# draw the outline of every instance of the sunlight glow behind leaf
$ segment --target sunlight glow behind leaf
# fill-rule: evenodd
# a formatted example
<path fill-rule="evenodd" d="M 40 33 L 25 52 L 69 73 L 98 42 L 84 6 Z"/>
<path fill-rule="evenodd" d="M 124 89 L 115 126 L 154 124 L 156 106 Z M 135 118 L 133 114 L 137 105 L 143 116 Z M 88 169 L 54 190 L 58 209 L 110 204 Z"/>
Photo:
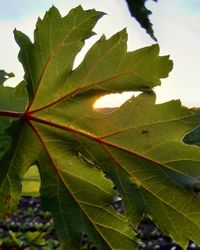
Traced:
<path fill-rule="evenodd" d="M 130 98 L 134 95 L 135 96 L 136 96 L 140 93 L 138 92 L 125 92 L 121 93 L 109 94 L 101 97 L 93 104 L 94 109 L 106 107 L 118 107 L 120 106 Z"/>

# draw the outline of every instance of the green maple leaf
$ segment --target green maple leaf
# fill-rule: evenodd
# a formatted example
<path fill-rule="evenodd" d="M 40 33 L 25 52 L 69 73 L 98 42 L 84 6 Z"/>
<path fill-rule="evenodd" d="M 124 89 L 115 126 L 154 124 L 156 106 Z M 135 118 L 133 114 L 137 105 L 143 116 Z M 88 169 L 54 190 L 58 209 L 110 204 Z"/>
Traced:
<path fill-rule="evenodd" d="M 70 11 L 68 15 L 62 18 L 56 8 L 52 7 L 42 20 L 38 19 L 33 42 L 21 32 L 15 30 L 15 38 L 20 47 L 19 59 L 24 67 L 29 100 L 24 112 L 0 111 L 1 115 L 14 117 L 16 121 L 6 130 L 13 139 L 9 149 L 3 156 L 0 163 L 0 197 L 1 203 L 0 210 L 2 214 L 15 207 L 22 192 L 22 180 L 30 166 L 36 164 L 39 170 L 41 181 L 40 191 L 43 208 L 52 212 L 56 227 L 66 249 L 79 249 L 81 235 L 85 232 L 99 249 L 135 249 L 133 229 L 137 227 L 144 213 L 152 217 L 159 227 L 185 248 L 189 239 L 199 243 L 200 219 L 199 213 L 200 203 L 189 188 L 199 184 L 200 172 L 199 164 L 200 160 L 199 148 L 182 143 L 183 136 L 199 124 L 199 114 L 181 106 L 180 101 L 173 101 L 155 106 L 155 96 L 151 88 L 160 85 L 160 79 L 167 76 L 173 65 L 168 56 L 159 56 L 159 46 L 155 45 L 127 53 L 127 35 L 125 29 L 107 40 L 104 36 L 88 51 L 83 61 L 77 68 L 73 68 L 74 59 L 84 44 L 84 40 L 91 36 L 93 26 L 103 14 L 94 10 L 84 11 L 80 6 Z M 93 110 L 93 104 L 98 97 L 104 94 L 129 90 L 142 91 L 140 95 L 127 101 L 121 108 L 106 114 Z M 112 207 L 113 199 L 117 194 L 121 194 L 125 210 L 125 215 L 118 214 Z"/>

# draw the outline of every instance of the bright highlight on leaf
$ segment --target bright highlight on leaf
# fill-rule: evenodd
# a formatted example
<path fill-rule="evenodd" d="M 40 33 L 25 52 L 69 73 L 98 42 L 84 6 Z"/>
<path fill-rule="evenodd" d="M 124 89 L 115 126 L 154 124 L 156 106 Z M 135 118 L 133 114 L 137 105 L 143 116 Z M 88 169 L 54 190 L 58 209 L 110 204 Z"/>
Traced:
<path fill-rule="evenodd" d="M 33 42 L 22 32 L 14 31 L 15 38 L 20 48 L 19 59 L 24 68 L 29 103 L 22 102 L 23 90 L 13 102 L 11 89 L 6 95 L 7 109 L 2 102 L 0 114 L 3 120 L 14 120 L 11 125 L 7 123 L 1 133 L 12 138 L 1 155 L 0 168 L 0 211 L 2 215 L 15 207 L 21 195 L 23 182 L 30 176 L 26 174 L 30 166 L 37 165 L 41 181 L 40 192 L 43 208 L 49 210 L 53 215 L 56 227 L 65 249 L 79 249 L 81 234 L 86 233 L 90 239 L 100 250 L 113 249 L 129 250 L 135 249 L 134 232 L 144 214 L 148 214 L 160 228 L 186 249 L 189 239 L 200 244 L 200 202 L 190 188 L 199 185 L 200 173 L 200 156 L 198 147 L 186 145 L 182 142 L 183 136 L 199 125 L 200 117 L 198 113 L 181 106 L 180 101 L 173 101 L 163 104 L 156 105 L 153 88 L 161 83 L 161 78 L 167 77 L 172 68 L 172 63 L 168 56 L 159 56 L 159 45 L 154 45 L 131 52 L 127 52 L 127 34 L 124 30 L 107 39 L 104 35 L 92 46 L 79 66 L 73 70 L 73 63 L 77 54 L 82 49 L 85 40 L 93 34 L 92 29 L 103 13 L 93 10 L 83 10 L 80 6 L 72 10 L 63 18 L 54 6 L 46 13 L 43 19 L 38 19 Z M 109 113 L 96 112 L 93 108 L 94 103 L 100 96 L 124 91 L 141 91 L 140 95 L 131 98 L 117 110 Z M 113 207 L 113 198 L 117 195 L 121 195 L 125 211 L 123 215 L 116 212 Z M 7 90 L 2 87 L 2 93 Z M 18 107 L 12 107 L 14 102 Z"/>
<path fill-rule="evenodd" d="M 106 108 L 115 108 L 120 106 L 126 101 L 132 97 L 134 95 L 133 92 L 126 92 L 119 94 L 121 93 L 110 94 L 103 96 L 96 100 L 96 101 L 93 106 L 95 108 L 93 109 Z"/>

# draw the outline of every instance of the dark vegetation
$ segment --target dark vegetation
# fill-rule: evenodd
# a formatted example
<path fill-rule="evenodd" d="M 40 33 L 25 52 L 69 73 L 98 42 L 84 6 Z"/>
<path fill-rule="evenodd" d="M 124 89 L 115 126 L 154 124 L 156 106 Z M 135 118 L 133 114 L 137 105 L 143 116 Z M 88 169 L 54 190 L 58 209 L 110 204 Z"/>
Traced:
<path fill-rule="evenodd" d="M 61 250 L 59 241 L 57 235 L 53 226 L 53 220 L 49 212 L 43 212 L 40 207 L 40 199 L 32 197 L 22 197 L 19 205 L 15 212 L 11 216 L 7 216 L 2 220 L 0 222 L 0 250 L 8 249 L 9 250 L 51 250 L 55 249 L 57 250 Z M 172 241 L 169 237 L 164 235 L 155 225 L 149 218 L 144 218 L 140 224 L 137 231 L 137 242 L 138 250 L 154 250 L 158 249 L 165 250 L 181 250 L 182 248 Z M 82 235 L 80 250 L 98 250 L 90 242 L 86 235 Z M 187 250 L 195 250 L 200 249 L 196 244 L 190 242 Z M 115 208 L 120 212 L 122 212 L 122 207 L 120 201 L 115 203 Z"/>

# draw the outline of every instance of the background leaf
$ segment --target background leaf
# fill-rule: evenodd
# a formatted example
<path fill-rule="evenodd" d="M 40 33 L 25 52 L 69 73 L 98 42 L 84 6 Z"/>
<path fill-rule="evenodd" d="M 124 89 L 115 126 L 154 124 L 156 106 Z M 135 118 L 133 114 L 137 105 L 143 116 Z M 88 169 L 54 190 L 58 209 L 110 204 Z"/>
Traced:
<path fill-rule="evenodd" d="M 154 32 L 152 28 L 152 25 L 150 21 L 148 16 L 152 13 L 152 12 L 145 7 L 145 4 L 146 0 L 124 0 L 126 1 L 130 12 L 133 17 L 135 18 L 151 37 L 153 40 L 157 41 L 156 37 L 154 36 Z M 153 0 L 156 1 L 158 0 Z"/>
<path fill-rule="evenodd" d="M 5 81 L 11 77 L 14 77 L 14 73 L 8 73 L 5 71 L 4 70 L 0 70 L 0 85 L 4 83 Z"/>
<path fill-rule="evenodd" d="M 27 196 L 39 196 L 40 192 L 40 186 L 41 180 L 40 182 L 40 177 L 38 169 L 36 165 L 32 165 L 34 166 L 30 166 L 30 167 L 27 171 L 23 177 L 22 188 L 22 195 Z"/>
<path fill-rule="evenodd" d="M 1 171 L 0 180 L 0 200 L 2 205 L 0 207 L 0 214 L 10 213 L 15 208 L 19 201 L 21 195 L 22 189 L 22 179 L 28 169 L 35 161 L 39 150 L 40 152 L 40 148 L 37 142 L 37 138 L 35 136 L 31 131 L 28 125 L 19 120 L 12 123 L 11 127 L 7 128 L 7 132 L 12 139 L 9 149 L 2 157 L 0 161 L 0 173 Z"/>
<path fill-rule="evenodd" d="M 22 82 L 15 88 L 1 85 L 0 88 L 0 110 L 8 111 L 11 110 L 17 112 L 21 112 L 25 110 L 25 107 L 27 103 L 27 95 L 24 82 Z M 11 126 L 13 120 L 9 117 L 4 117 L 0 116 L 0 158 L 1 158 L 8 148 L 10 144 L 10 136 L 6 133 L 6 129 Z"/>
<path fill-rule="evenodd" d="M 200 127 L 197 128 L 188 134 L 184 137 L 184 141 L 185 143 L 195 145 L 200 146 Z"/>

